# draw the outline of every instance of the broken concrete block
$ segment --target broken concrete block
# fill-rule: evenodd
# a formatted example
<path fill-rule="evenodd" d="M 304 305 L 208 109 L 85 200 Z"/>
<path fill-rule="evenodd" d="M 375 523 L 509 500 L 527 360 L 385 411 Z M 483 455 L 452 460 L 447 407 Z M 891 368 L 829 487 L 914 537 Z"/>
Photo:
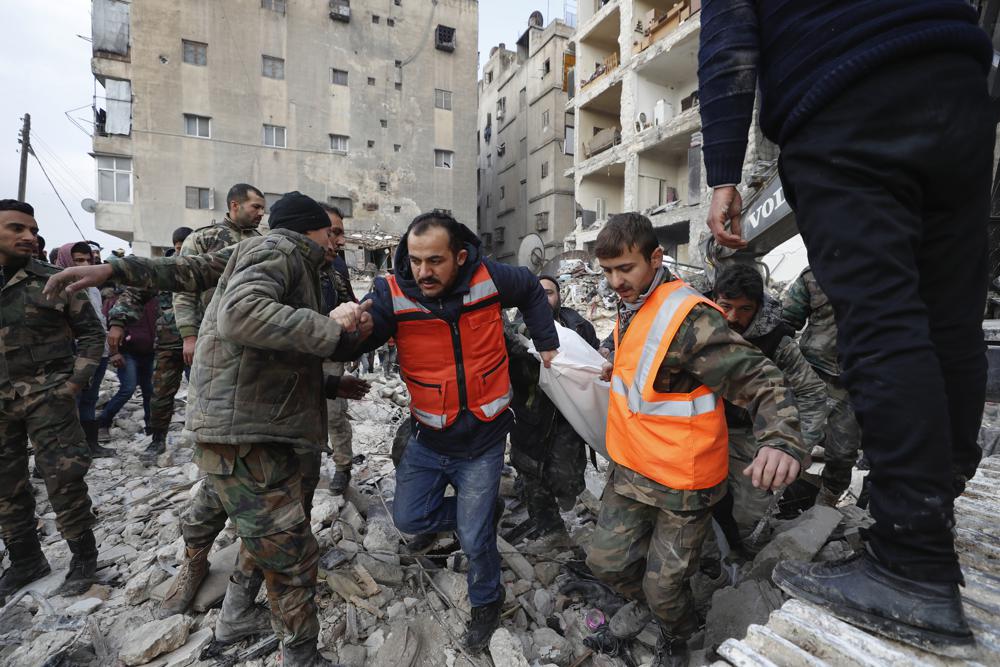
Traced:
<path fill-rule="evenodd" d="M 421 644 L 419 635 L 406 624 L 401 623 L 394 626 L 390 633 L 376 653 L 375 659 L 369 664 L 373 667 L 414 667 Z"/>
<path fill-rule="evenodd" d="M 189 619 L 180 613 L 166 619 L 151 621 L 129 632 L 125 638 L 119 653 L 119 660 L 130 666 L 146 664 L 158 656 L 176 649 L 180 647 L 187 641 L 190 625 Z"/>
<path fill-rule="evenodd" d="M 704 647 L 713 649 L 729 638 L 742 638 L 750 624 L 766 624 L 770 613 L 782 605 L 783 597 L 779 590 L 768 582 L 752 579 L 743 582 L 737 587 L 729 587 L 719 590 L 714 593 L 706 621 Z"/>
<path fill-rule="evenodd" d="M 846 541 L 833 541 L 825 545 L 816 556 L 815 560 L 819 562 L 828 562 L 842 559 L 851 555 L 854 552 Z"/>
<path fill-rule="evenodd" d="M 552 663 L 564 667 L 573 661 L 573 652 L 570 643 L 562 636 L 554 630 L 548 627 L 542 627 L 533 631 L 531 637 L 539 659 L 543 663 Z"/>
<path fill-rule="evenodd" d="M 359 552 L 355 559 L 355 563 L 362 566 L 368 571 L 375 582 L 386 585 L 397 586 L 402 583 L 405 572 L 401 566 L 387 563 L 380 560 L 365 552 Z"/>
<path fill-rule="evenodd" d="M 189 635 L 188 640 L 179 648 L 158 658 L 147 667 L 186 667 L 197 662 L 203 649 L 211 643 L 214 637 L 214 631 L 209 628 L 203 628 Z"/>
<path fill-rule="evenodd" d="M 844 517 L 837 509 L 823 506 L 814 506 L 797 518 L 795 526 L 775 536 L 754 559 L 751 576 L 755 578 L 770 579 L 774 567 L 780 560 L 791 560 L 810 561 L 821 549 L 833 531 Z"/>
<path fill-rule="evenodd" d="M 65 630 L 42 633 L 32 641 L 19 647 L 11 654 L 3 659 L 5 664 L 14 667 L 34 667 L 52 663 L 49 659 L 68 648 L 76 636 L 76 632 Z"/>
<path fill-rule="evenodd" d="M 520 641 L 505 628 L 501 627 L 494 632 L 489 643 L 489 651 L 495 667 L 530 667 L 526 658 Z"/>
<path fill-rule="evenodd" d="M 538 614 L 543 617 L 548 617 L 554 610 L 554 603 L 551 594 L 545 589 L 539 589 L 534 592 L 532 600 L 533 605 Z"/>
<path fill-rule="evenodd" d="M 127 581 L 124 591 L 124 597 L 127 604 L 132 605 L 137 605 L 142 603 L 149 599 L 152 590 L 168 576 L 158 565 L 152 565 Z"/>
<path fill-rule="evenodd" d="M 369 511 L 367 523 L 367 532 L 363 541 L 364 548 L 370 552 L 397 553 L 399 548 L 399 536 L 395 529 L 390 518 L 379 505 L 377 511 L 374 505 Z"/>
<path fill-rule="evenodd" d="M 440 570 L 434 574 L 432 578 L 435 584 L 451 601 L 456 607 L 467 612 L 471 612 L 471 606 L 469 601 L 468 592 L 467 581 L 466 577 L 458 573 L 448 570 Z"/>
<path fill-rule="evenodd" d="M 503 560 L 512 571 L 520 578 L 526 581 L 533 581 L 535 574 L 533 566 L 508 542 L 498 535 L 497 538 L 497 545 Z"/>
<path fill-rule="evenodd" d="M 555 562 L 547 561 L 535 564 L 534 569 L 537 579 L 545 586 L 550 586 L 560 572 L 560 565 Z"/>
<path fill-rule="evenodd" d="M 86 615 L 91 613 L 101 606 L 104 602 L 99 598 L 93 597 L 88 597 L 78 601 L 66 608 L 65 613 L 72 615 Z"/>

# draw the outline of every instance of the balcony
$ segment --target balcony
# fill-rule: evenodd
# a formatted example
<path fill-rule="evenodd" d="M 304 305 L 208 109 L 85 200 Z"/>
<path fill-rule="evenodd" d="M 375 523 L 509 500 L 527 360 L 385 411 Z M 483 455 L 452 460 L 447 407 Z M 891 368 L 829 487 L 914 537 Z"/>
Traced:
<path fill-rule="evenodd" d="M 612 34 L 616 42 L 620 31 L 620 7 L 619 0 L 594 0 L 594 12 L 587 17 L 586 4 L 581 5 L 581 20 L 576 33 L 576 40 L 593 39 L 595 35 L 605 39 Z M 592 0 L 583 0 L 584 4 Z"/>

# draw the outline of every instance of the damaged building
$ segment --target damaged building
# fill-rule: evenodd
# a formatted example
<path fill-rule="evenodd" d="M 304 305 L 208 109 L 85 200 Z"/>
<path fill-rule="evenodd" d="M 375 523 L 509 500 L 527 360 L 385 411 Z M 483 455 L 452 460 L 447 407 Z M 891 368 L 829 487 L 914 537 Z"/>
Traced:
<path fill-rule="evenodd" d="M 171 231 L 178 226 L 201 227 L 226 215 L 225 193 L 232 184 L 245 181 L 261 188 L 270 204 L 282 193 L 295 189 L 342 209 L 349 228 L 399 234 L 419 212 L 440 208 L 470 222 L 475 214 L 475 103 L 478 8 L 477 0 L 440 0 L 436 2 L 353 0 L 151 1 L 93 0 L 93 71 L 95 79 L 93 152 L 98 185 L 96 228 L 131 242 L 136 255 L 151 255 L 170 245 Z"/>

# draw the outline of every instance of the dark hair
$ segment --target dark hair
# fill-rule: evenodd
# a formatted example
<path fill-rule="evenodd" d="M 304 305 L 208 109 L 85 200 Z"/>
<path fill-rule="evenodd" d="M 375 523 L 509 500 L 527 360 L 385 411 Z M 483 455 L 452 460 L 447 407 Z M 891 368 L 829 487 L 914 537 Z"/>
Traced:
<path fill-rule="evenodd" d="M 449 246 L 452 252 L 456 254 L 461 251 L 464 245 L 460 223 L 451 216 L 439 210 L 419 215 L 411 222 L 407 230 L 406 235 L 420 236 L 433 226 L 445 229 L 449 236 Z"/>
<path fill-rule="evenodd" d="M 46 242 L 44 238 L 39 234 L 36 237 L 36 242 L 40 252 L 44 250 Z"/>
<path fill-rule="evenodd" d="M 653 252 L 659 247 L 659 243 L 649 219 L 635 211 L 611 215 L 598 235 L 595 244 L 595 256 L 604 259 L 617 257 L 637 247 L 647 260 L 651 259 Z"/>
<path fill-rule="evenodd" d="M 48 262 L 51 264 L 55 264 L 58 257 L 59 248 L 57 247 L 51 250 L 48 255 Z"/>
<path fill-rule="evenodd" d="M 714 290 L 716 298 L 748 298 L 759 304 L 763 302 L 764 296 L 764 286 L 763 279 L 758 271 L 750 265 L 742 264 L 737 264 L 726 268 L 717 277 Z"/>
<path fill-rule="evenodd" d="M 557 289 L 560 289 L 561 287 L 559 280 L 555 277 L 549 274 L 542 274 L 538 276 L 539 282 L 543 280 L 547 280 L 551 282 L 555 285 Z"/>
<path fill-rule="evenodd" d="M 71 256 L 73 254 L 79 253 L 88 255 L 88 257 L 92 257 L 93 253 L 92 248 L 89 243 L 83 241 L 75 243 L 71 248 L 70 251 Z"/>
<path fill-rule="evenodd" d="M 265 197 L 260 190 L 249 184 L 243 183 L 239 183 L 232 186 L 229 190 L 226 197 L 226 205 L 228 209 L 229 202 L 236 201 L 241 204 L 248 199 L 251 192 L 263 198 Z"/>
<path fill-rule="evenodd" d="M 332 214 L 343 220 L 344 216 L 341 210 L 337 207 L 324 202 L 318 202 L 323 210 L 327 212 L 328 214 Z"/>
<path fill-rule="evenodd" d="M 33 217 L 34 215 L 34 208 L 28 203 L 13 199 L 2 199 L 0 202 L 0 211 L 17 211 Z"/>
<path fill-rule="evenodd" d="M 175 229 L 172 234 L 172 243 L 176 244 L 179 242 L 183 243 L 184 241 L 193 231 L 190 227 L 183 226 Z"/>

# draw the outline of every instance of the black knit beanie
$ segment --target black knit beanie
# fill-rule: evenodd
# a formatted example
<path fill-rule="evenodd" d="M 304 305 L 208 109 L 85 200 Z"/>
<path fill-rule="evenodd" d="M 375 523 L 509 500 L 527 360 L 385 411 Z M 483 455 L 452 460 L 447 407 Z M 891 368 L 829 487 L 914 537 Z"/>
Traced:
<path fill-rule="evenodd" d="M 271 206 L 271 210 L 268 225 L 270 229 L 288 229 L 300 233 L 330 227 L 331 223 L 326 211 L 313 199 L 297 191 L 293 191 L 285 194 Z"/>

